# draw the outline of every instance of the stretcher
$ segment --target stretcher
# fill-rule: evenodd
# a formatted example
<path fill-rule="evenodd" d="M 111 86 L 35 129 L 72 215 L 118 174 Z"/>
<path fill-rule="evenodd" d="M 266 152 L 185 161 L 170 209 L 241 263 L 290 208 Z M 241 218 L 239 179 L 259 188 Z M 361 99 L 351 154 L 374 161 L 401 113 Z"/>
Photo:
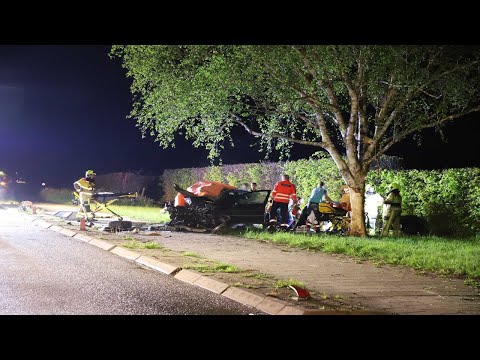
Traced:
<path fill-rule="evenodd" d="M 138 192 L 133 193 L 129 192 L 129 193 L 100 192 L 92 194 L 90 202 L 90 206 L 94 205 L 90 212 L 94 214 L 103 210 L 107 210 L 108 211 L 117 217 L 119 221 L 123 221 L 123 217 L 115 212 L 108 207 L 118 200 L 128 198 L 138 198 Z M 74 202 L 78 204 L 80 203 L 79 196 L 79 192 L 73 192 L 74 198 Z M 84 211 L 84 207 L 81 207 L 82 211 Z M 88 214 L 84 214 L 86 219 Z"/>

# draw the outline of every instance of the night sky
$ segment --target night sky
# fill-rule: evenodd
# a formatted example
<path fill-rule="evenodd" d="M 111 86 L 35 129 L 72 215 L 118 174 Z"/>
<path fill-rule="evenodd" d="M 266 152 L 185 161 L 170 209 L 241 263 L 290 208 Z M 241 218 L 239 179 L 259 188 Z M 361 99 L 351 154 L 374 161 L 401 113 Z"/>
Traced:
<path fill-rule="evenodd" d="M 120 171 L 140 171 L 148 175 L 160 175 L 165 168 L 208 166 L 207 151 L 194 148 L 187 142 L 179 137 L 176 149 L 163 150 L 150 138 L 142 139 L 133 119 L 125 119 L 131 109 L 130 81 L 125 76 L 125 72 L 118 60 L 111 60 L 108 56 L 110 46 L 92 45 L 49 46 L 44 45 L 28 46 L 0 45 L 0 168 L 10 174 L 17 172 L 31 182 L 45 182 L 51 187 L 69 186 L 88 169 L 94 169 L 99 174 Z M 446 128 L 448 143 L 443 143 L 433 130 L 426 130 L 422 148 L 416 147 L 413 142 L 407 141 L 393 148 L 390 154 L 404 157 L 407 167 L 428 169 L 454 167 L 480 166 L 477 136 L 475 130 L 480 119 L 480 115 L 476 114 L 451 125 Z M 223 155 L 223 163 L 255 162 L 264 158 L 257 148 L 250 147 L 254 140 L 243 131 L 239 131 L 240 140 L 234 149 L 229 148 Z M 298 146 L 295 150 L 294 159 L 308 156 L 318 149 Z"/>

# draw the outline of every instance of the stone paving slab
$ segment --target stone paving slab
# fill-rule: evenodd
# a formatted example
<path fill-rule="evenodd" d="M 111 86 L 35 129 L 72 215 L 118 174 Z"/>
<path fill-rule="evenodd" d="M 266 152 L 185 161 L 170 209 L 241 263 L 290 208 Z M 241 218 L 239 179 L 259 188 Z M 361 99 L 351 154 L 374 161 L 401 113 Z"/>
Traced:
<path fill-rule="evenodd" d="M 347 304 L 358 305 L 370 311 L 403 314 L 413 314 L 417 311 L 438 314 L 462 313 L 467 314 L 480 314 L 480 298 L 479 291 L 465 285 L 461 279 L 445 278 L 433 275 L 419 275 L 412 269 L 406 267 L 386 265 L 376 266 L 366 261 L 360 262 L 356 259 L 347 256 L 308 251 L 235 237 L 206 234 L 196 234 L 173 232 L 166 236 L 151 236 L 164 247 L 180 252 L 184 251 L 195 252 L 206 258 L 234 265 L 244 270 L 254 271 L 272 275 L 279 279 L 293 279 L 304 282 L 309 290 L 318 294 L 325 293 L 331 298 L 342 298 Z M 458 294 L 476 299 L 471 301 L 462 300 L 458 297 L 444 295 Z M 389 302 L 380 300 L 389 298 L 396 299 Z"/>

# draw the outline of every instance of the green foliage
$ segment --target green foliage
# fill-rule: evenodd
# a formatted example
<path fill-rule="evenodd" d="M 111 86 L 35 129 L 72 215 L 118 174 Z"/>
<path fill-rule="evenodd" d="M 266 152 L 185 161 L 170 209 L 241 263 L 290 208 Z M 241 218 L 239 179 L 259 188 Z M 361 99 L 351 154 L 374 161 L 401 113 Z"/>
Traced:
<path fill-rule="evenodd" d="M 339 191 L 340 186 L 344 184 L 337 167 L 331 158 L 323 157 L 319 159 L 315 159 L 292 161 L 286 162 L 283 167 L 284 171 L 289 174 L 292 182 L 296 185 L 297 195 L 305 199 L 305 203 L 306 203 L 313 189 L 318 186 L 318 182 L 321 181 L 325 182 L 329 195 L 333 200 L 337 200 L 339 198 L 340 190 Z"/>
<path fill-rule="evenodd" d="M 169 214 L 164 212 L 162 208 L 156 207 L 126 206 L 112 205 L 108 207 L 111 208 L 110 209 L 126 218 L 130 218 L 140 220 L 148 221 L 156 223 L 165 223 L 170 221 Z M 109 214 L 107 210 L 106 213 Z"/>
<path fill-rule="evenodd" d="M 148 242 L 144 243 L 134 239 L 130 241 L 121 245 L 123 247 L 129 248 L 132 249 L 161 249 L 163 248 L 159 243 L 155 242 Z M 128 240 L 127 237 L 126 240 Z"/>
<path fill-rule="evenodd" d="M 479 89 L 479 48 L 466 46 L 316 45 L 127 45 L 112 47 L 111 56 L 120 58 L 128 76 L 132 78 L 131 90 L 134 97 L 134 104 L 130 116 L 135 119 L 142 135 L 151 134 L 162 147 L 174 146 L 176 134 L 192 141 L 194 147 L 206 147 L 211 159 L 218 157 L 225 144 L 233 145 L 232 130 L 234 126 L 247 126 L 265 136 L 258 137 L 262 150 L 268 153 L 274 148 L 290 149 L 292 139 L 308 142 L 317 147 L 328 133 L 331 139 L 354 152 L 358 145 L 355 138 L 352 145 L 347 143 L 338 124 L 343 123 L 352 131 L 356 131 L 356 121 L 340 121 L 338 109 L 346 114 L 355 109 L 351 119 L 356 119 L 356 115 L 368 117 L 369 126 L 364 128 L 365 135 L 373 139 L 373 131 L 378 128 L 383 136 L 377 144 L 379 151 L 392 140 L 396 142 L 425 126 L 439 126 L 445 117 L 478 107 Z M 360 107 L 353 106 L 359 96 L 367 108 L 373 108 L 372 114 L 362 114 Z M 361 163 L 372 159 L 373 154 L 361 153 Z M 386 120 L 393 114 L 396 121 Z M 328 131 L 322 124 L 332 125 Z"/>
<path fill-rule="evenodd" d="M 233 273 L 237 273 L 241 271 L 236 267 L 236 266 L 225 263 L 214 263 L 212 264 L 194 264 L 183 266 L 183 268 L 188 269 L 190 269 L 204 273 L 207 272 L 214 272 Z"/>
<path fill-rule="evenodd" d="M 207 169 L 204 176 L 204 180 L 210 181 L 214 181 L 224 183 L 224 177 L 222 173 L 222 167 L 220 166 L 211 166 L 207 168 Z M 234 184 L 229 183 L 232 185 Z"/>
<path fill-rule="evenodd" d="M 377 168 L 370 171 L 367 178 L 367 183 L 372 184 L 378 193 L 384 196 L 387 192 L 389 184 L 395 182 L 400 185 L 402 197 L 402 214 L 407 215 L 414 215 L 424 218 L 427 222 L 433 234 L 442 235 L 463 235 L 480 233 L 480 168 L 475 168 L 436 170 L 390 170 Z M 275 183 L 280 180 L 280 175 L 285 172 L 290 175 L 292 182 L 297 186 L 297 195 L 303 197 L 307 201 L 312 189 L 317 186 L 319 179 L 325 181 L 330 197 L 334 200 L 339 200 L 339 187 L 344 183 L 333 161 L 325 156 L 318 159 L 301 160 L 282 163 L 241 164 L 222 166 L 222 172 L 230 185 L 238 186 L 245 182 L 249 183 L 253 181 L 257 182 L 260 189 L 272 189 Z M 196 173 L 209 173 L 209 168 L 166 170 L 167 177 L 164 181 L 165 193 L 171 193 L 171 198 L 165 200 L 173 200 L 175 194 L 173 190 L 173 182 L 179 181 L 183 178 L 193 178 Z M 210 173 L 220 173 L 219 168 L 214 168 Z M 193 184 L 196 180 L 186 186 Z"/>
<path fill-rule="evenodd" d="M 374 262 L 408 266 L 421 271 L 432 271 L 441 274 L 450 274 L 478 280 L 480 279 L 480 240 L 475 238 L 455 239 L 434 236 L 422 237 L 405 237 L 376 239 L 326 235 L 311 236 L 302 234 L 278 233 L 271 234 L 267 232 L 247 231 L 243 236 L 248 238 L 277 243 L 309 250 L 343 254 Z M 470 280 L 470 285 L 474 284 Z"/>
<path fill-rule="evenodd" d="M 72 200 L 74 197 L 73 193 L 73 189 L 64 189 L 44 188 L 46 189 L 42 189 L 40 193 L 40 197 L 43 201 L 52 203 L 65 204 L 71 204 Z"/>
<path fill-rule="evenodd" d="M 152 135 L 161 147 L 175 147 L 176 137 L 180 136 L 192 141 L 193 146 L 206 148 L 212 162 L 217 159 L 226 145 L 234 146 L 233 127 L 241 127 L 256 138 L 261 151 L 269 155 L 273 149 L 281 150 L 281 161 L 288 159 L 294 142 L 326 150 L 333 159 L 345 183 L 356 189 L 363 189 L 366 175 L 383 154 L 395 144 L 427 128 L 433 127 L 440 131 L 444 123 L 459 119 L 466 114 L 480 111 L 480 48 L 471 46 L 400 45 L 126 45 L 112 47 L 111 56 L 121 58 L 123 66 L 132 80 L 131 91 L 135 100 L 130 115 L 135 120 L 143 136 Z M 286 165 L 298 179 L 301 194 L 306 197 L 314 177 L 329 175 L 315 170 L 304 183 L 296 171 L 306 173 L 307 162 L 294 169 Z M 352 210 L 352 233 L 364 236 L 365 230 L 361 217 L 361 208 L 354 202 Z M 244 176 L 216 173 L 208 173 L 210 180 L 222 179 L 236 185 L 243 180 Z M 342 181 L 333 178 L 328 186 L 333 191 Z M 201 179 L 197 176 L 197 180 L 178 185 L 186 186 Z M 174 198 L 169 189 L 165 198 Z M 444 223 L 439 214 L 438 223 Z"/>
<path fill-rule="evenodd" d="M 289 287 L 290 285 L 294 285 L 299 287 L 305 289 L 306 286 L 305 283 L 294 279 L 290 279 L 288 280 L 279 280 L 274 283 L 274 287 L 278 288 Z"/>
<path fill-rule="evenodd" d="M 182 188 L 186 188 L 195 183 L 201 180 L 201 178 L 198 178 L 195 172 L 195 168 L 181 168 L 183 169 L 169 170 L 165 170 L 162 176 L 163 181 L 162 182 L 164 196 L 163 199 L 165 201 L 171 201 L 175 198 L 176 194 L 173 185 L 174 183 L 178 184 Z"/>
<path fill-rule="evenodd" d="M 163 178 L 163 188 L 164 196 L 163 201 L 172 201 L 176 195 L 172 184 L 176 183 L 185 188 L 201 180 L 226 182 L 228 184 L 238 187 L 244 183 L 256 182 L 259 189 L 272 189 L 274 184 L 279 180 L 283 171 L 281 163 L 265 162 L 258 164 L 235 164 L 219 166 L 213 166 L 201 168 L 168 169 L 164 171 Z M 186 179 L 191 182 L 185 184 Z"/>
<path fill-rule="evenodd" d="M 402 214 L 419 216 L 426 219 L 432 233 L 439 235 L 455 235 L 459 236 L 480 233 L 480 187 L 480 168 L 465 168 L 463 169 L 429 170 L 406 170 L 402 171 L 382 170 L 375 170 L 370 172 L 366 182 L 375 185 L 377 192 L 385 195 L 389 183 L 394 181 L 400 184 L 402 199 Z"/>
<path fill-rule="evenodd" d="M 180 254 L 183 256 L 185 256 L 197 258 L 201 258 L 202 257 L 198 254 L 194 252 L 185 251 Z"/>

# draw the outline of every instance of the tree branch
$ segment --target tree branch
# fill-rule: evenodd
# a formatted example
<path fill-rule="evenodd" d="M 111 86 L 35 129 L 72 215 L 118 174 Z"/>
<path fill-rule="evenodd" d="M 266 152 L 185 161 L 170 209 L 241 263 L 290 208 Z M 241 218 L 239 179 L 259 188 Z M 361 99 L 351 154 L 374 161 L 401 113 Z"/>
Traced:
<path fill-rule="evenodd" d="M 412 88 L 405 96 L 405 97 L 394 110 L 393 110 L 388 119 L 374 139 L 375 145 L 376 146 L 378 145 L 378 141 L 382 138 L 391 124 L 395 118 L 410 100 L 414 96 L 418 93 L 424 91 L 427 86 L 433 82 L 456 71 L 462 70 L 469 67 L 477 65 L 480 61 L 477 60 L 469 63 L 454 67 L 450 69 L 431 77 L 424 83 Z"/>
<path fill-rule="evenodd" d="M 431 128 L 442 124 L 448 121 L 451 121 L 459 118 L 474 112 L 480 112 L 480 105 L 479 105 L 461 113 L 455 114 L 450 115 L 438 120 L 433 121 L 431 118 L 427 123 L 416 126 L 410 128 L 405 130 L 395 137 L 388 138 L 386 139 L 387 143 L 373 156 L 371 162 L 375 160 L 379 156 L 385 153 L 390 147 L 399 142 L 409 135 L 415 132 L 420 131 L 427 128 Z"/>
<path fill-rule="evenodd" d="M 289 141 L 289 142 L 318 147 L 325 148 L 325 144 L 322 142 L 317 142 L 302 140 L 291 138 L 285 135 L 277 133 L 267 134 L 259 132 L 252 130 L 238 115 L 234 114 L 233 115 L 235 118 L 235 122 L 244 127 L 247 132 L 253 136 L 257 137 L 270 138 L 280 138 Z"/>
<path fill-rule="evenodd" d="M 339 126 L 342 137 L 345 139 L 347 127 L 346 122 L 342 114 L 338 103 L 338 99 L 333 89 L 331 82 L 330 82 L 325 75 L 325 80 L 319 80 L 319 86 L 325 89 L 328 98 L 330 103 L 330 108 L 335 115 L 337 121 L 337 125 Z"/>

